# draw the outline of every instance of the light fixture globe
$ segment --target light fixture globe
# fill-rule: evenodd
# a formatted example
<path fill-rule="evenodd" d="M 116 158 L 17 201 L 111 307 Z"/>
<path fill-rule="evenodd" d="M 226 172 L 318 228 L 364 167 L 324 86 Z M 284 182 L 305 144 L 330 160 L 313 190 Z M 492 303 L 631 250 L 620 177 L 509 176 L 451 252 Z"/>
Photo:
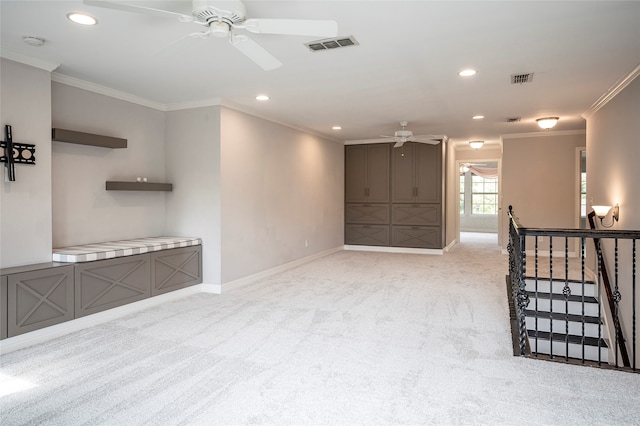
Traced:
<path fill-rule="evenodd" d="M 479 149 L 484 145 L 484 141 L 469 141 L 469 145 L 474 149 Z"/>
<path fill-rule="evenodd" d="M 554 127 L 557 123 L 559 119 L 558 117 L 543 117 L 545 118 L 540 118 L 536 120 L 540 128 L 545 129 L 549 129 Z"/>

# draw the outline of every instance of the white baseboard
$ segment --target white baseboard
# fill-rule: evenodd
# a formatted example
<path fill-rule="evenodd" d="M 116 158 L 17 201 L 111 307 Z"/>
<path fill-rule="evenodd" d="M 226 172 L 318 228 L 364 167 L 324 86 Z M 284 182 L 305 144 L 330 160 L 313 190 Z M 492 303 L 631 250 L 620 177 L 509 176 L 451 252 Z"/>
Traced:
<path fill-rule="evenodd" d="M 450 244 L 445 247 L 445 252 L 449 252 L 457 243 L 458 242 L 457 239 L 453 239 Z"/>
<path fill-rule="evenodd" d="M 0 355 L 15 351 L 30 346 L 41 343 L 90 327 L 133 313 L 152 307 L 198 293 L 205 291 L 202 286 L 208 286 L 208 284 L 200 284 L 166 293 L 90 315 L 47 327 L 20 335 L 1 340 L 0 343 Z"/>
<path fill-rule="evenodd" d="M 239 279 L 222 284 L 220 291 L 224 292 L 239 288 L 254 282 L 291 269 L 333 253 L 343 250 L 343 247 L 338 247 L 327 250 L 308 256 L 256 273 Z"/>
<path fill-rule="evenodd" d="M 416 254 L 444 255 L 445 249 L 424 249 L 414 248 L 398 247 L 376 246 L 352 245 L 345 245 L 344 250 L 359 251 L 380 252 L 393 253 Z"/>

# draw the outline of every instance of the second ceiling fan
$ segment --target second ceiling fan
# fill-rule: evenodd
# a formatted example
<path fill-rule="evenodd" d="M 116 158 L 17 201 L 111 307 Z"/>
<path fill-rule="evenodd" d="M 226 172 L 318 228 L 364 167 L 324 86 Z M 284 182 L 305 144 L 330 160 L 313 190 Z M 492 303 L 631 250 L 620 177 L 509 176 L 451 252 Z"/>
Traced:
<path fill-rule="evenodd" d="M 107 0 L 82 0 L 87 5 L 172 18 L 182 22 L 199 24 L 205 27 L 204 31 L 195 32 L 187 35 L 196 38 L 207 38 L 212 35 L 219 38 L 227 38 L 232 45 L 264 70 L 271 70 L 282 66 L 281 62 L 260 45 L 244 34 L 235 34 L 233 30 L 245 30 L 251 33 L 308 36 L 327 38 L 336 36 L 338 32 L 337 21 L 329 20 L 283 19 L 261 19 L 255 18 L 247 19 L 245 6 L 243 2 L 238 0 L 226 1 L 204 0 L 192 0 L 191 5 L 191 15 L 173 10 L 158 9 L 140 5 L 133 2 Z"/>

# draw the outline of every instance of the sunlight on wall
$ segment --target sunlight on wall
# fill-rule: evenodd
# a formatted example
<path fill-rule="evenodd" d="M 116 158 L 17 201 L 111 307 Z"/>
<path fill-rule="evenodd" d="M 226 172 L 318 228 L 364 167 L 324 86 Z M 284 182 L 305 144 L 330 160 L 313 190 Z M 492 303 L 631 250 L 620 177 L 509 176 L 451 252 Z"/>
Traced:
<path fill-rule="evenodd" d="M 0 372 L 0 397 L 27 390 L 32 389 L 38 385 L 23 379 L 13 377 L 9 375 Z"/>

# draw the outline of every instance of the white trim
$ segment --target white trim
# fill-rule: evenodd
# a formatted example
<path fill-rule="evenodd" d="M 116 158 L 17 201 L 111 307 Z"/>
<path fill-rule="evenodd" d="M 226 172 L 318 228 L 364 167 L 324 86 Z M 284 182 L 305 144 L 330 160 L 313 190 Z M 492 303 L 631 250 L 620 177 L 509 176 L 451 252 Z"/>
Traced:
<path fill-rule="evenodd" d="M 399 247 L 377 246 L 353 245 L 345 245 L 343 250 L 357 251 L 378 252 L 393 253 L 416 254 L 443 255 L 445 250 L 443 249 L 427 249 L 413 248 Z"/>
<path fill-rule="evenodd" d="M 245 286 L 254 282 L 291 269 L 320 258 L 331 254 L 343 250 L 343 247 L 338 247 L 327 250 L 308 256 L 259 272 L 239 279 L 222 284 L 221 289 L 222 293 Z"/>
<path fill-rule="evenodd" d="M 258 114 L 250 109 L 221 98 L 213 98 L 195 101 L 169 104 L 164 104 L 101 85 L 58 73 L 52 73 L 51 80 L 60 83 L 136 104 L 165 112 L 183 110 L 206 107 L 219 106 L 229 108 L 282 126 L 327 140 L 342 144 L 342 140 L 325 135 L 310 129 L 294 126 L 290 124 L 275 120 L 266 116 Z"/>
<path fill-rule="evenodd" d="M 222 290 L 222 288 L 221 284 L 200 284 L 201 291 L 205 293 L 216 294 L 221 294 Z"/>
<path fill-rule="evenodd" d="M 451 250 L 457 243 L 458 242 L 457 239 L 453 239 L 450 244 L 445 247 L 444 250 L 446 252 L 450 252 Z"/>
<path fill-rule="evenodd" d="M 587 119 L 603 107 L 616 96 L 634 80 L 640 73 L 640 64 L 638 64 L 630 73 L 624 76 L 619 80 L 606 92 L 587 110 L 582 115 L 583 119 Z"/>
<path fill-rule="evenodd" d="M 571 135 L 579 135 L 586 134 L 586 129 L 579 129 L 577 130 L 551 131 L 532 132 L 524 133 L 504 134 L 500 136 L 504 139 L 515 139 L 519 138 L 540 137 L 560 136 Z"/>
<path fill-rule="evenodd" d="M 52 73 L 51 78 L 52 81 L 100 94 L 114 98 L 162 111 L 166 111 L 165 105 L 141 97 L 135 96 L 125 92 L 114 89 L 94 83 L 89 82 L 62 74 L 58 73 Z"/>
<path fill-rule="evenodd" d="M 33 58 L 10 50 L 4 49 L 0 49 L 0 57 L 16 62 L 27 65 L 50 72 L 51 72 L 60 66 L 60 63 L 55 63 Z"/>
<path fill-rule="evenodd" d="M 183 298 L 204 291 L 202 287 L 207 285 L 200 284 L 185 288 L 173 291 L 128 304 L 90 315 L 47 327 L 23 334 L 5 339 L 0 341 L 0 355 L 41 343 L 90 327 L 98 325 L 124 316 L 133 313 L 171 301 Z"/>

